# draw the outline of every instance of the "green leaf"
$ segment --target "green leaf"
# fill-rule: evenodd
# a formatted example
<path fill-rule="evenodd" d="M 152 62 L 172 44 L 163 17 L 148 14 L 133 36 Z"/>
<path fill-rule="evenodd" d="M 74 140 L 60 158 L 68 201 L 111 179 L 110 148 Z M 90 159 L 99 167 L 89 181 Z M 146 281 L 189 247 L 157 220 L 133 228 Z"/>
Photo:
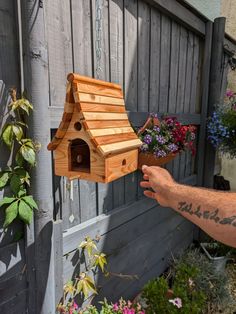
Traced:
<path fill-rule="evenodd" d="M 18 197 L 21 198 L 26 195 L 26 189 L 20 189 L 20 191 L 18 193 Z"/>
<path fill-rule="evenodd" d="M 104 267 L 106 263 L 107 265 L 106 255 L 103 253 L 99 253 L 101 254 L 94 254 L 95 261 L 94 264 L 95 265 L 99 266 L 101 269 L 103 273 L 104 271 Z"/>
<path fill-rule="evenodd" d="M 95 243 L 90 237 L 86 237 L 84 241 L 83 240 L 79 246 L 81 248 L 87 250 L 89 256 L 91 256 L 93 251 L 93 250 L 97 250 L 96 244 Z"/>
<path fill-rule="evenodd" d="M 12 197 L 4 197 L 0 202 L 0 207 L 4 205 L 9 204 L 16 200 L 16 198 Z"/>
<path fill-rule="evenodd" d="M 35 153 L 33 149 L 24 145 L 22 145 L 20 149 L 20 152 L 23 157 L 27 162 L 33 166 L 35 165 Z"/>
<path fill-rule="evenodd" d="M 15 200 L 14 202 L 10 204 L 11 205 L 7 207 L 5 211 L 6 216 L 5 219 L 3 227 L 5 228 L 17 217 L 18 213 L 18 200 Z"/>
<path fill-rule="evenodd" d="M 20 177 L 21 183 L 21 184 L 28 183 L 26 184 L 30 185 L 30 180 L 29 182 L 30 177 L 29 173 L 23 168 L 19 167 L 15 167 L 14 169 L 15 173 L 16 174 Z"/>
<path fill-rule="evenodd" d="M 30 224 L 30 223 L 32 220 L 33 215 L 33 211 L 31 207 L 25 202 L 22 200 L 20 200 L 19 205 L 19 216 L 26 224 Z"/>
<path fill-rule="evenodd" d="M 32 140 L 27 138 L 28 139 L 22 139 L 22 141 L 21 141 L 24 145 L 29 147 L 35 150 L 35 146 Z"/>
<path fill-rule="evenodd" d="M 16 174 L 13 174 L 10 180 L 10 186 L 13 192 L 16 194 L 18 193 L 22 184 L 21 181 L 20 177 Z"/>
<path fill-rule="evenodd" d="M 13 125 L 12 128 L 13 128 L 13 132 L 17 140 L 20 141 L 23 136 L 23 131 L 21 127 L 17 125 Z"/>
<path fill-rule="evenodd" d="M 5 143 L 9 148 L 10 149 L 12 148 L 13 142 L 13 126 L 9 124 L 10 125 L 7 125 L 2 134 L 2 138 Z"/>
<path fill-rule="evenodd" d="M 24 196 L 22 199 L 33 208 L 38 209 L 38 205 L 37 204 L 34 200 L 32 196 L 31 195 L 29 196 Z"/>
<path fill-rule="evenodd" d="M 24 161 L 24 159 L 20 152 L 20 150 L 19 150 L 16 155 L 15 159 L 17 164 L 20 166 L 22 166 Z"/>
<path fill-rule="evenodd" d="M 5 187 L 9 179 L 9 172 L 1 172 L 0 175 L 0 189 L 4 187 L 4 185 Z"/>
<path fill-rule="evenodd" d="M 33 107 L 31 103 L 26 99 L 24 98 L 20 98 L 22 99 L 19 99 L 14 102 L 13 102 L 10 104 L 11 110 L 16 111 L 14 110 L 20 109 L 24 110 L 28 115 L 29 113 L 29 109 L 33 109 Z"/>

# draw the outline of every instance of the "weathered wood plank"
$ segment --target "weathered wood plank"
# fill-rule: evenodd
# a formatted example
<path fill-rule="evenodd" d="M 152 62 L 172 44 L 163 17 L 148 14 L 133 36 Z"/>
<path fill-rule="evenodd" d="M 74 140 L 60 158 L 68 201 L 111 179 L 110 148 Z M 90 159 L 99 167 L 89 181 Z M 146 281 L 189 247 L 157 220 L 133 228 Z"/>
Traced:
<path fill-rule="evenodd" d="M 87 75 L 91 76 L 92 72 L 93 63 L 92 56 L 92 52 L 93 46 L 92 39 L 91 18 L 92 20 L 91 11 L 91 2 L 86 0 L 76 1 L 78 0 L 71 0 L 71 13 L 72 25 L 73 47 L 74 71 L 83 75 Z"/>
<path fill-rule="evenodd" d="M 159 94 L 160 74 L 159 76 L 160 70 L 160 56 L 161 28 L 161 16 L 159 12 L 151 6 L 151 18 L 150 41 L 150 72 L 149 95 L 149 111 L 152 112 L 156 112 L 158 111 L 159 99 Z"/>
<path fill-rule="evenodd" d="M 160 69 L 160 81 L 159 102 L 159 111 L 162 112 L 167 112 L 168 110 L 168 104 L 169 84 L 170 62 L 170 53 L 171 49 L 170 42 L 170 36 L 171 22 L 169 18 L 162 14 L 161 19 L 161 41 L 160 50 L 161 54 Z"/>
<path fill-rule="evenodd" d="M 206 34 L 205 33 L 205 25 L 204 20 L 201 19 L 196 15 L 190 11 L 180 3 L 174 0 L 144 0 L 147 2 L 154 6 L 155 6 L 161 11 L 168 15 L 180 23 L 202 35 Z"/>
<path fill-rule="evenodd" d="M 68 1 L 64 2 L 59 0 L 53 1 L 50 0 L 45 3 L 46 7 L 46 12 L 48 44 L 48 56 L 50 65 L 49 69 L 50 91 L 50 106 L 63 106 L 65 97 L 66 85 L 66 80 L 67 74 L 73 70 L 72 50 L 71 31 L 71 22 L 70 5 Z"/>
<path fill-rule="evenodd" d="M 21 291 L 6 302 L 0 304 L 0 311 L 1 313 L 14 314 L 23 314 L 28 312 L 27 304 L 28 294 L 28 290 L 25 290 Z"/>
<path fill-rule="evenodd" d="M 145 2 L 141 1 L 137 1 L 138 3 L 138 48 L 137 46 L 138 52 L 138 111 L 148 111 L 149 89 L 149 68 L 150 66 L 149 62 L 150 51 L 149 53 L 150 43 L 150 8 Z"/>
<path fill-rule="evenodd" d="M 202 121 L 200 126 L 198 147 L 200 148 L 196 157 L 197 161 L 197 166 L 198 182 L 197 184 L 201 186 L 203 185 L 204 169 L 204 162 L 206 145 L 205 141 L 206 133 L 206 124 L 208 112 L 208 104 L 209 90 L 210 68 L 211 63 L 212 45 L 213 22 L 208 22 L 206 25 L 206 36 L 204 46 L 204 51 L 202 69 L 203 67 L 202 74 L 202 80 L 201 84 L 202 92 L 201 107 L 201 111 Z"/>
<path fill-rule="evenodd" d="M 19 73 L 20 75 L 19 62 L 19 57 L 18 53 L 19 49 L 18 44 L 17 26 L 16 3 L 13 1 L 2 0 L 0 6 L 0 66 L 0 76 L 6 85 L 7 89 L 11 87 L 17 87 L 18 90 L 20 86 L 20 80 Z"/>
<path fill-rule="evenodd" d="M 18 293 L 23 290 L 27 289 L 27 285 L 26 278 L 24 271 L 19 273 L 18 273 L 9 278 L 5 280 L 1 280 L 0 283 L 0 310 L 1 308 L 1 303 L 5 303 L 10 300 L 13 296 L 17 296 Z"/>
<path fill-rule="evenodd" d="M 171 29 L 171 46 L 170 67 L 170 76 L 169 97 L 168 112 L 172 113 L 176 112 L 177 99 L 178 79 L 178 70 L 179 62 L 180 32 L 180 26 L 172 20 Z"/>
<path fill-rule="evenodd" d="M 178 78 L 178 83 L 177 100 L 177 104 L 176 111 L 179 112 L 183 112 L 184 110 L 184 105 L 185 87 L 185 83 L 186 67 L 187 47 L 187 32 L 185 28 L 181 27 L 180 30 L 180 44 L 179 59 Z"/>
<path fill-rule="evenodd" d="M 63 253 L 63 235 L 62 237 L 63 231 L 63 225 L 61 220 L 59 220 L 53 223 L 53 246 L 54 264 L 55 266 L 54 271 L 55 291 L 55 307 L 57 306 L 63 294 L 63 259 L 62 261 Z"/>
<path fill-rule="evenodd" d="M 191 87 L 190 104 L 191 108 L 195 108 L 195 113 L 197 110 L 197 95 L 198 81 L 199 71 L 200 71 L 199 67 L 199 63 L 200 45 L 199 38 L 196 36 L 194 36 L 194 44 L 193 61 L 192 80 Z"/>

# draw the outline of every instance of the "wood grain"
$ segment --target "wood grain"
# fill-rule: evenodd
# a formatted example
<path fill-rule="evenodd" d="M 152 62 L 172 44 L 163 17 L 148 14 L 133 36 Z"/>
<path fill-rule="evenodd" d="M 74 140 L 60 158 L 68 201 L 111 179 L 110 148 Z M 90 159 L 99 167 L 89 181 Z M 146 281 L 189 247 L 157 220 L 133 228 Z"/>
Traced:
<path fill-rule="evenodd" d="M 133 129 L 130 127 L 119 127 L 121 128 L 116 128 L 98 129 L 88 130 L 88 133 L 93 137 L 109 135 L 112 135 L 126 133 L 133 133 Z"/>
<path fill-rule="evenodd" d="M 122 97 L 122 99 L 118 98 L 103 96 L 96 95 L 89 93 L 82 93 L 80 92 L 78 96 L 79 100 L 79 102 L 83 102 L 107 104 L 111 104 L 115 105 L 124 106 L 124 101 Z"/>
<path fill-rule="evenodd" d="M 86 120 L 119 120 L 126 120 L 128 118 L 126 113 L 101 113 L 87 112 L 83 112 L 83 115 Z"/>
<path fill-rule="evenodd" d="M 107 120 L 101 121 L 85 121 L 83 122 L 85 126 L 86 129 L 91 129 L 89 130 L 100 128 L 107 128 L 130 127 L 130 123 L 128 119 L 126 120 L 120 120 L 122 121 L 114 120 L 115 121 L 110 120 L 106 121 Z"/>
<path fill-rule="evenodd" d="M 98 150 L 104 155 L 112 154 L 129 149 L 134 148 L 140 147 L 142 143 L 139 139 L 133 139 L 135 140 L 131 140 L 123 142 L 112 144 L 98 146 Z"/>
<path fill-rule="evenodd" d="M 118 113 L 122 113 L 126 112 L 125 108 L 124 106 L 110 105 L 98 104 L 84 103 L 80 102 L 82 103 L 78 103 L 80 110 L 88 112 L 109 112 Z"/>
<path fill-rule="evenodd" d="M 106 81 L 85 76 L 80 75 L 75 73 L 69 73 L 67 77 L 68 81 L 72 82 L 73 81 L 89 83 L 95 84 L 95 83 L 99 85 L 108 86 L 108 87 L 120 90 L 121 89 L 120 85 Z"/>
<path fill-rule="evenodd" d="M 112 135 L 102 136 L 93 138 L 93 140 L 96 144 L 97 145 L 102 145 L 114 143 L 126 141 L 132 139 L 137 139 L 137 135 L 136 134 L 132 132 L 133 133 L 127 133 Z"/>
<path fill-rule="evenodd" d="M 123 94 L 120 86 L 120 89 L 114 88 L 96 83 L 89 83 L 80 82 L 80 80 L 77 84 L 77 91 L 84 93 L 90 93 L 96 95 L 104 96 L 108 96 L 118 98 L 123 98 Z"/>

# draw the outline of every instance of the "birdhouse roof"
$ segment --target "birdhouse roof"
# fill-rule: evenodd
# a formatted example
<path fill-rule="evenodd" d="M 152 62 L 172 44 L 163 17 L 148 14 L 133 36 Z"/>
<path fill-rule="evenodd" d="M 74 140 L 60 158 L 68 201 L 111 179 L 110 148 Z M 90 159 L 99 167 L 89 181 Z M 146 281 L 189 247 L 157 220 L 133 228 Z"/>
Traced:
<path fill-rule="evenodd" d="M 110 154 L 114 154 L 123 151 L 127 151 L 139 147 L 142 143 L 137 136 L 130 124 L 126 111 L 122 90 L 120 85 L 72 73 L 68 75 L 68 80 L 66 98 L 62 120 L 54 137 L 48 147 L 49 150 L 55 150 L 60 143 L 66 133 L 73 115 L 73 112 L 78 111 L 82 114 L 82 125 L 101 155 L 105 156 Z"/>

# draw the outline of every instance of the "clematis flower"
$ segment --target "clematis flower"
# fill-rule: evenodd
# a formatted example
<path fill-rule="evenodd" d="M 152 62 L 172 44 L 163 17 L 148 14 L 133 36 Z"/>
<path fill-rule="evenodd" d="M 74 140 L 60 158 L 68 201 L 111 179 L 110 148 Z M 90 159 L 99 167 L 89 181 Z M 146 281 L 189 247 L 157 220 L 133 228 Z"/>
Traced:
<path fill-rule="evenodd" d="M 182 300 L 181 299 L 177 297 L 178 298 L 172 299 L 171 299 L 168 301 L 178 308 L 182 308 Z"/>

